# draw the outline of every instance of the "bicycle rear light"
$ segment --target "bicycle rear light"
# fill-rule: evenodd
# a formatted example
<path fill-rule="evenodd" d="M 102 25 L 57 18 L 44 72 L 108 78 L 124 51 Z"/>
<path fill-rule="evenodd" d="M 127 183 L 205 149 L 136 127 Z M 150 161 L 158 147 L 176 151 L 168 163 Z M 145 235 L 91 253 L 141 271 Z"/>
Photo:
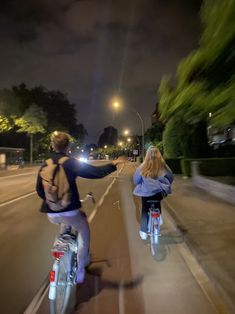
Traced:
<path fill-rule="evenodd" d="M 55 280 L 55 271 L 50 271 L 50 274 L 49 278 L 50 282 L 54 282 Z"/>
<path fill-rule="evenodd" d="M 52 251 L 52 256 L 57 259 L 62 258 L 60 257 L 64 256 L 64 252 L 58 251 Z"/>
<path fill-rule="evenodd" d="M 160 216 L 160 214 L 158 213 L 151 213 L 151 217 L 154 218 L 159 218 Z"/>

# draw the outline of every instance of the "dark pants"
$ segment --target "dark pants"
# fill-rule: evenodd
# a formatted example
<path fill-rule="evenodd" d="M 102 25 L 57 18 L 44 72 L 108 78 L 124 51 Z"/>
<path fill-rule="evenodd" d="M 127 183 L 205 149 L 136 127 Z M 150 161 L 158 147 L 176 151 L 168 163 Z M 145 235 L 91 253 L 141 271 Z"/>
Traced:
<path fill-rule="evenodd" d="M 148 229 L 148 225 L 149 215 L 148 216 L 149 209 L 151 206 L 151 202 L 148 201 L 158 201 L 158 203 L 154 202 L 153 203 L 155 208 L 159 208 L 161 213 L 161 207 L 160 201 L 164 198 L 163 197 L 161 193 L 158 193 L 154 195 L 149 197 L 142 197 L 142 209 L 140 225 L 140 230 L 146 233 L 147 233 Z"/>

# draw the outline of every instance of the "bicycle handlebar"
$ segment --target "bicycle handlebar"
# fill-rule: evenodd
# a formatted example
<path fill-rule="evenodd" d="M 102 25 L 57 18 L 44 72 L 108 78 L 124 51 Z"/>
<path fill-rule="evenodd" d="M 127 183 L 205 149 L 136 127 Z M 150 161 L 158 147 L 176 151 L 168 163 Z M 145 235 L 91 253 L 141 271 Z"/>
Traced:
<path fill-rule="evenodd" d="M 94 197 L 93 192 L 88 192 L 83 200 L 79 200 L 82 202 L 84 202 L 88 200 L 89 199 L 91 199 L 94 204 L 96 202 Z"/>

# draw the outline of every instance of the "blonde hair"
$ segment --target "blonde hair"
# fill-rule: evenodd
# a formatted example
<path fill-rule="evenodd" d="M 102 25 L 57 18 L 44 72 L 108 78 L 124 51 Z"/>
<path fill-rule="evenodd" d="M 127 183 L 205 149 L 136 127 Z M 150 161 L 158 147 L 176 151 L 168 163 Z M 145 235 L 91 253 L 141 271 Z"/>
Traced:
<path fill-rule="evenodd" d="M 66 132 L 62 132 L 54 131 L 51 137 L 51 143 L 54 150 L 58 152 L 66 152 L 67 148 L 68 149 L 70 142 L 70 138 L 69 134 L 65 133 Z"/>
<path fill-rule="evenodd" d="M 142 163 L 140 172 L 142 176 L 147 177 L 156 178 L 159 174 L 162 171 L 166 170 L 166 164 L 162 156 L 160 151 L 157 147 L 151 146 L 150 146 L 147 151 L 143 163 Z"/>

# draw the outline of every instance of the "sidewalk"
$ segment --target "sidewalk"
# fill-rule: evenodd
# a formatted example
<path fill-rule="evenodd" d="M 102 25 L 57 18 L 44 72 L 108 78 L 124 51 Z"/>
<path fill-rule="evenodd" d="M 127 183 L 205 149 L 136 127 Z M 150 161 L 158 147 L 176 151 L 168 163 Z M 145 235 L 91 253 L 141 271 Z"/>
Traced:
<path fill-rule="evenodd" d="M 2 177 L 14 175 L 19 174 L 26 173 L 33 170 L 39 169 L 40 165 L 27 165 L 22 168 L 14 168 L 5 170 L 4 168 L 4 170 L 0 170 L 0 177 Z"/>
<path fill-rule="evenodd" d="M 173 193 L 164 200 L 164 207 L 172 216 L 177 226 L 185 235 L 185 240 L 192 252 L 204 269 L 211 280 L 219 291 L 223 296 L 231 309 L 231 313 L 235 313 L 235 206 L 225 202 L 193 186 L 191 179 L 182 179 L 179 175 L 173 184 Z"/>

